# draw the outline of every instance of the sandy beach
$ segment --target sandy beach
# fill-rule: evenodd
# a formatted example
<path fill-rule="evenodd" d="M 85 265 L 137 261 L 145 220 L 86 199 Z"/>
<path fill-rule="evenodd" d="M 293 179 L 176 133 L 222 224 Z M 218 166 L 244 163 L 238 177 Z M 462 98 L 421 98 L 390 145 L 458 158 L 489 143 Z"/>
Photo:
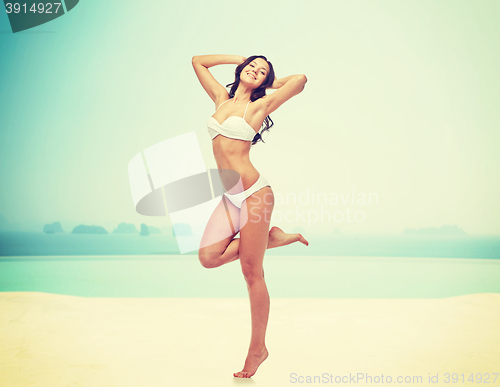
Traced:
<path fill-rule="evenodd" d="M 35 386 L 39 387 L 78 386 L 219 386 L 241 385 L 280 386 L 304 384 L 370 384 L 387 383 L 390 376 L 392 383 L 449 385 L 455 372 L 460 385 L 474 385 L 468 379 L 471 373 L 491 383 L 500 369 L 500 294 L 484 293 L 437 299 L 336 299 L 272 298 L 267 338 L 267 346 L 270 354 L 255 376 L 248 380 L 234 379 L 231 374 L 242 369 L 250 337 L 250 312 L 248 299 L 180 298 L 92 298 L 36 292 L 1 292 L 0 297 L 0 341 L 1 386 Z M 434 378 L 437 383 L 429 383 L 429 375 Z"/>

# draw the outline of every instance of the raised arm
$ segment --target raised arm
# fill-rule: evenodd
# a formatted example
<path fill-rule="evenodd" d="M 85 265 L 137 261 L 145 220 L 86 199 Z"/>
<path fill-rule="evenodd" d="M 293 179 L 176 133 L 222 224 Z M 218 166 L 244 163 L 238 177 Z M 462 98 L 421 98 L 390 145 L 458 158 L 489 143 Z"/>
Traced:
<path fill-rule="evenodd" d="M 217 65 L 226 64 L 234 64 L 238 65 L 244 62 L 247 58 L 237 55 L 201 55 L 199 56 L 193 56 L 192 63 L 194 70 L 202 86 L 214 102 L 217 104 L 218 100 L 223 96 L 227 96 L 227 91 L 213 76 L 208 69 L 209 68 Z"/>
<path fill-rule="evenodd" d="M 307 79 L 304 74 L 300 74 L 296 75 L 293 75 L 279 79 L 276 78 L 271 88 L 278 89 L 273 93 L 267 96 L 263 99 L 265 102 L 266 116 L 273 112 L 285 102 L 294 96 L 300 93 L 304 88 Z"/>

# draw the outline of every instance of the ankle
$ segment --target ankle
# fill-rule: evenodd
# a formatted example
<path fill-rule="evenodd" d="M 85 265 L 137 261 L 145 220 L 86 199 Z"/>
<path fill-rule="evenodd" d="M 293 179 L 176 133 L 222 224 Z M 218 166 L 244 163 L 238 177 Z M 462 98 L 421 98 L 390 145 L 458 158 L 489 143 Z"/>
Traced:
<path fill-rule="evenodd" d="M 259 355 L 266 352 L 267 350 L 266 345 L 265 347 L 265 343 L 264 345 L 252 346 L 249 349 L 249 354 L 252 354 Z"/>

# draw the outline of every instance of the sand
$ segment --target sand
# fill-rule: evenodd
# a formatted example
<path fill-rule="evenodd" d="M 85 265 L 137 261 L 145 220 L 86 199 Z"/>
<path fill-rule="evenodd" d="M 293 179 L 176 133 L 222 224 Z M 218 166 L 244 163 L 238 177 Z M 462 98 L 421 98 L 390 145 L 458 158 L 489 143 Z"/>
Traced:
<path fill-rule="evenodd" d="M 472 373 L 485 379 L 488 372 L 490 385 L 500 369 L 500 294 L 478 294 L 438 299 L 306 299 L 272 298 L 267 338 L 269 357 L 250 380 L 233 379 L 232 373 L 242 369 L 250 337 L 250 312 L 248 299 L 180 298 L 91 298 L 35 292 L 1 292 L 0 297 L 0 386 L 34 386 L 38 387 L 79 386 L 147 386 L 212 386 L 253 385 L 268 386 L 357 384 L 367 385 L 365 377 L 372 376 L 369 385 L 406 380 L 405 384 L 448 385 L 445 373 L 456 373 L 461 381 L 456 385 L 478 385 L 467 380 Z M 438 383 L 429 383 L 429 375 L 433 378 Z M 500 385 L 499 376 L 494 385 Z"/>

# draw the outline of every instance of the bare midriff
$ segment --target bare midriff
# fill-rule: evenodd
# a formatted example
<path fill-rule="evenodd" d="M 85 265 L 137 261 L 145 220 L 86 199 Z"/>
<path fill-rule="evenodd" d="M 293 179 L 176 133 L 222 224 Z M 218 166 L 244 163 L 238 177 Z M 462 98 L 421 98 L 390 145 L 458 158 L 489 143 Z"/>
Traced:
<path fill-rule="evenodd" d="M 213 152 L 219 170 L 231 170 L 236 171 L 240 175 L 244 189 L 245 190 L 252 186 L 257 180 L 260 174 L 250 161 L 249 153 L 251 146 L 251 142 L 247 141 L 228 138 L 221 135 L 218 135 L 212 140 Z"/>

